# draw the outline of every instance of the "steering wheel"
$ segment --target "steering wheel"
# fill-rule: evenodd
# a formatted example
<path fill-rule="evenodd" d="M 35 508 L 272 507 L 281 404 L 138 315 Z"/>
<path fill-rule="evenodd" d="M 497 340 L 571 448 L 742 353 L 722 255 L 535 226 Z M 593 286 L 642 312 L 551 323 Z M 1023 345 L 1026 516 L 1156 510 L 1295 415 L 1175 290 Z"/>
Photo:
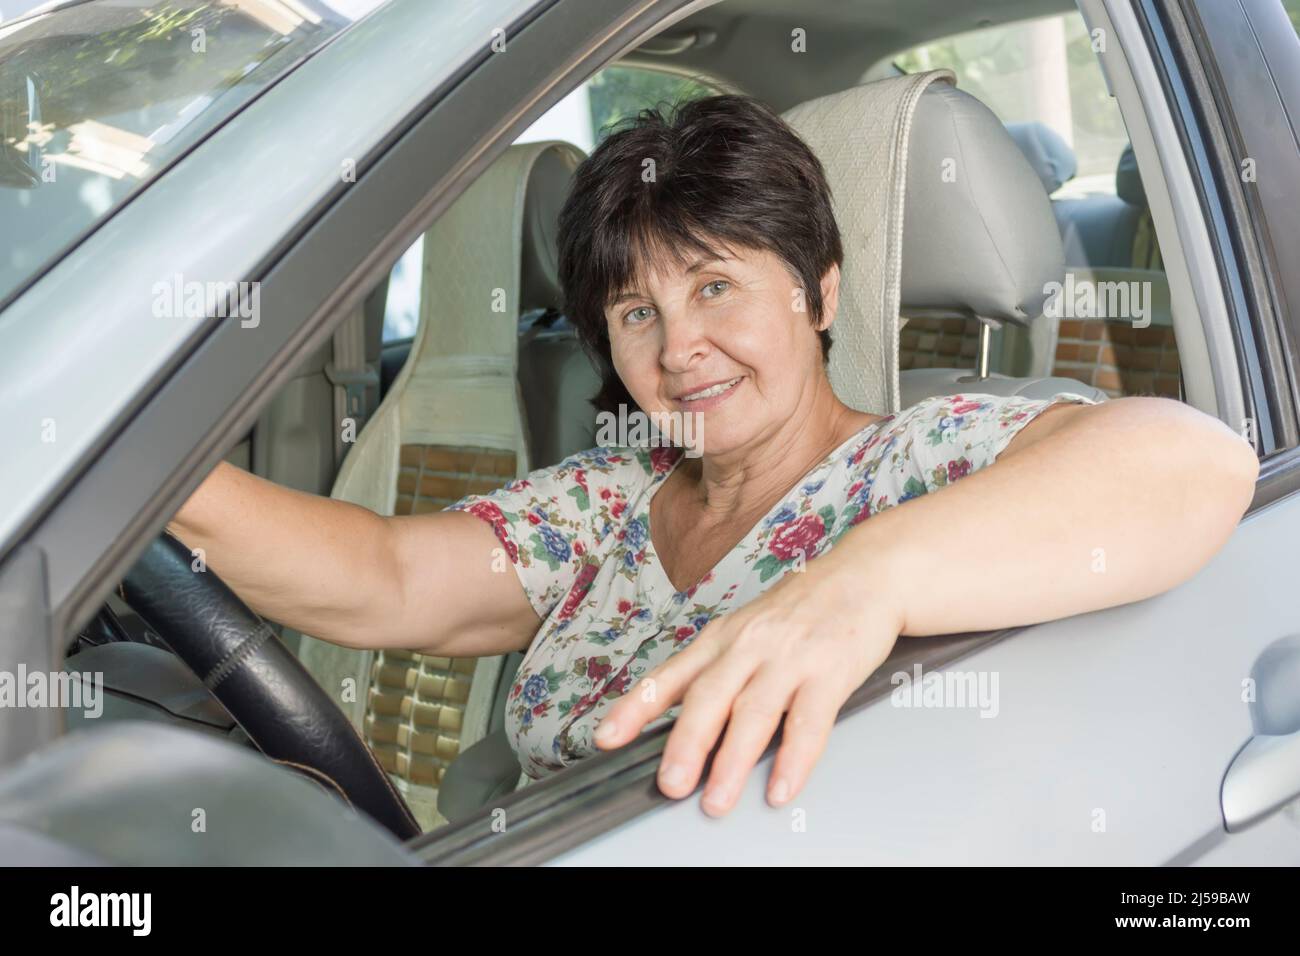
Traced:
<path fill-rule="evenodd" d="M 422 831 L 372 752 L 343 712 L 268 626 L 209 568 L 199 573 L 191 569 L 192 553 L 177 538 L 165 533 L 153 542 L 122 581 L 122 598 L 164 639 L 175 655 L 191 669 L 265 755 L 310 776 L 405 841 Z"/>

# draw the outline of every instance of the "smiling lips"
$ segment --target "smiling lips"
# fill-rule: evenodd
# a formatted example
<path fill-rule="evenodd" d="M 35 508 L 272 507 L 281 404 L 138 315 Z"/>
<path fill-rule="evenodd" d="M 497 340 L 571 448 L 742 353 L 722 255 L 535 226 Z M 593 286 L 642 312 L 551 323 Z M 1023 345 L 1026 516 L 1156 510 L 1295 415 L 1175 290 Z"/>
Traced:
<path fill-rule="evenodd" d="M 677 401 L 682 404 L 698 407 L 703 403 L 726 395 L 742 381 L 743 376 L 713 384 L 698 390 L 678 397 Z"/>

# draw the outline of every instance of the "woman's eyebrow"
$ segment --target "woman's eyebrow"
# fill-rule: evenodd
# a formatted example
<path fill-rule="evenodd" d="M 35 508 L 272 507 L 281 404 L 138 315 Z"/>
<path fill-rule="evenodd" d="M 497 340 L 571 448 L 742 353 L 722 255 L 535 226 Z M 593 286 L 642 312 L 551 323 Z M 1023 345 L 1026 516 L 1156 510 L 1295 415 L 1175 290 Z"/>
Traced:
<path fill-rule="evenodd" d="M 725 261 L 718 257 L 704 257 L 697 260 L 687 267 L 685 271 L 689 274 L 697 272 L 707 266 Z"/>
<path fill-rule="evenodd" d="M 628 290 L 620 293 L 609 301 L 606 307 L 608 308 L 616 306 L 625 301 L 643 298 L 649 298 L 646 294 L 637 290 Z"/>
<path fill-rule="evenodd" d="M 621 292 L 609 300 L 605 308 L 611 308 L 625 301 L 650 297 L 648 293 L 637 289 L 629 289 Z M 723 258 L 711 256 L 706 256 L 692 262 L 684 271 L 688 274 L 693 274 L 708 266 L 724 262 Z"/>

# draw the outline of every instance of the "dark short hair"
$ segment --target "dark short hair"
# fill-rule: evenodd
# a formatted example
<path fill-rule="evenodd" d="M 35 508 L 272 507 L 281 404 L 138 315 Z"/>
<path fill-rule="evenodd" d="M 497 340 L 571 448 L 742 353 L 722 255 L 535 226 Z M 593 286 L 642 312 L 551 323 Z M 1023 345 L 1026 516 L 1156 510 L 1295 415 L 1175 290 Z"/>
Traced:
<path fill-rule="evenodd" d="M 763 249 L 780 258 L 802 288 L 813 325 L 824 314 L 820 280 L 831 266 L 843 263 L 842 244 L 823 167 L 811 150 L 775 112 L 755 99 L 736 95 L 718 95 L 643 111 L 611 133 L 579 167 L 558 221 L 559 275 L 564 292 L 565 312 L 597 366 L 603 384 L 593 402 L 599 410 L 615 411 L 619 404 L 638 407 L 614 371 L 605 315 L 607 304 L 633 284 L 647 264 L 667 259 L 685 266 L 691 253 L 720 257 L 721 247 Z M 829 330 L 819 331 L 824 362 L 832 345 Z"/>

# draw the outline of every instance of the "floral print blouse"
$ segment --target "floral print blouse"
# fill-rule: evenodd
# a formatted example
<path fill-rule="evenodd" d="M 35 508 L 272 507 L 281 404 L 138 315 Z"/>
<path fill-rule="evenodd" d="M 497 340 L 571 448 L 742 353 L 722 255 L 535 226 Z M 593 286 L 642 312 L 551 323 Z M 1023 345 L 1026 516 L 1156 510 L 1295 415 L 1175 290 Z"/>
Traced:
<path fill-rule="evenodd" d="M 526 774 L 537 780 L 595 752 L 592 734 L 610 704 L 694 638 L 709 621 L 751 601 L 793 567 L 832 548 L 841 535 L 876 512 L 938 490 L 993 462 L 1018 431 L 1054 402 L 1095 403 L 1089 398 L 1063 391 L 1046 400 L 976 394 L 933 397 L 865 427 L 843 443 L 794 486 L 705 577 L 683 592 L 671 584 L 656 554 L 650 531 L 650 500 L 682 458 L 679 448 L 594 448 L 486 494 L 466 497 L 452 506 L 489 522 L 505 548 L 527 597 L 543 621 L 508 693 L 506 728 Z M 676 717 L 676 707 L 652 726 Z"/>

